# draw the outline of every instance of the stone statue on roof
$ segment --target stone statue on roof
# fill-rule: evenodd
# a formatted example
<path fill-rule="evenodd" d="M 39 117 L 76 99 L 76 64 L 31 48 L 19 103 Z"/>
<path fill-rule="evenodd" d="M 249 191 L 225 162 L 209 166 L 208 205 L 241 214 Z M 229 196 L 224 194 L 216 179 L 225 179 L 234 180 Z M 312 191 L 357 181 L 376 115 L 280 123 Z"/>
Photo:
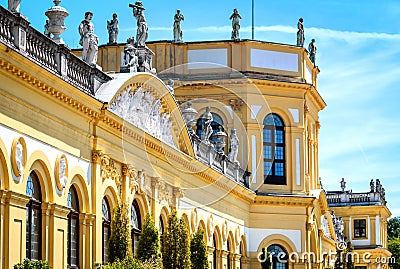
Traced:
<path fill-rule="evenodd" d="M 20 5 L 21 0 L 8 0 L 8 10 L 15 13 L 19 13 Z"/>
<path fill-rule="evenodd" d="M 118 33 L 119 31 L 118 20 L 116 12 L 115 14 L 114 12 L 112 20 L 107 20 L 107 28 L 109 36 L 109 40 L 108 44 L 117 44 Z"/>
<path fill-rule="evenodd" d="M 303 18 L 300 18 L 297 24 L 298 29 L 297 34 L 297 46 L 302 47 L 304 46 L 304 42 L 305 38 L 304 35 Z"/>
<path fill-rule="evenodd" d="M 234 40 L 240 40 L 239 33 L 240 26 L 240 22 L 239 19 L 242 19 L 241 15 L 239 14 L 237 9 L 235 8 L 233 11 L 233 12 L 229 19 L 232 20 L 232 30 L 231 39 Z"/>
<path fill-rule="evenodd" d="M 309 56 L 310 61 L 314 64 L 315 67 L 316 63 L 316 53 L 317 49 L 315 43 L 315 38 L 314 40 L 313 38 L 309 44 L 308 48 Z"/>
<path fill-rule="evenodd" d="M 145 43 L 148 37 L 148 28 L 145 17 L 143 12 L 145 9 L 143 6 L 142 1 L 138 1 L 134 3 L 136 4 L 128 4 L 130 5 L 128 6 L 133 8 L 133 15 L 137 20 L 137 28 L 136 43 L 137 47 L 145 47 Z"/>
<path fill-rule="evenodd" d="M 177 42 L 182 41 L 182 35 L 181 24 L 180 24 L 183 19 L 184 21 L 184 17 L 183 14 L 180 13 L 180 9 L 178 9 L 174 17 L 174 22 L 173 26 L 174 34 L 174 41 Z"/>
<path fill-rule="evenodd" d="M 94 33 L 94 26 L 91 20 L 93 16 L 92 12 L 89 11 L 85 13 L 85 18 L 81 23 L 78 28 L 81 38 L 79 42 L 79 44 L 83 47 L 82 54 L 82 60 L 91 65 L 96 65 L 97 60 L 98 46 L 98 38 Z"/>

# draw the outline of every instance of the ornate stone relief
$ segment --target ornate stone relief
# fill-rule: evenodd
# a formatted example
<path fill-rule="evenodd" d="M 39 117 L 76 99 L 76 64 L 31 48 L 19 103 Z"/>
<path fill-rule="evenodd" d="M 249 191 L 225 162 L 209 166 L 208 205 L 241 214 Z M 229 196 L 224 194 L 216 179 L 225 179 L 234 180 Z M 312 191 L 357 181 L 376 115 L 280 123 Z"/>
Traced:
<path fill-rule="evenodd" d="M 103 181 L 108 178 L 109 178 L 115 181 L 118 188 L 120 188 L 121 184 L 121 175 L 118 171 L 118 170 L 115 166 L 114 160 L 110 158 L 110 156 L 100 151 L 93 151 L 92 154 L 92 160 L 97 163 L 100 163 L 101 167 L 101 176 Z"/>
<path fill-rule="evenodd" d="M 228 224 L 226 220 L 222 225 L 222 235 L 223 241 L 227 241 L 228 237 Z"/>
<path fill-rule="evenodd" d="M 139 175 L 140 177 L 143 172 L 143 170 L 141 171 L 136 170 L 132 165 L 127 164 L 123 164 L 122 167 L 122 175 L 128 177 L 129 179 L 129 185 L 130 193 L 132 194 L 135 192 L 140 192 Z"/>
<path fill-rule="evenodd" d="M 162 180 L 160 180 L 158 194 L 158 198 L 160 202 L 165 201 L 168 205 L 172 204 L 172 198 L 171 187 Z"/>
<path fill-rule="evenodd" d="M 58 156 L 57 155 L 55 166 L 55 176 L 57 189 L 60 191 L 63 191 L 67 184 L 68 180 L 68 164 L 66 156 L 63 154 Z"/>
<path fill-rule="evenodd" d="M 213 217 L 214 216 L 210 215 L 207 222 L 207 228 L 208 236 L 210 237 L 212 236 L 214 232 L 214 228 Z"/>
<path fill-rule="evenodd" d="M 193 231 L 196 231 L 197 229 L 198 218 L 198 214 L 196 209 L 195 207 L 191 213 L 191 227 Z"/>
<path fill-rule="evenodd" d="M 321 216 L 321 223 L 323 232 L 325 237 L 330 238 L 330 233 L 328 224 L 328 220 L 325 216 Z"/>
<path fill-rule="evenodd" d="M 11 160 L 12 168 L 13 172 L 16 177 L 17 183 L 21 181 L 26 162 L 27 158 L 27 154 L 26 145 L 24 138 L 20 137 L 16 138 L 15 137 L 12 144 L 11 153 Z"/>
<path fill-rule="evenodd" d="M 141 129 L 167 144 L 176 147 L 171 132 L 172 123 L 170 114 L 162 110 L 161 100 L 154 97 L 150 91 L 146 91 L 141 87 L 134 89 L 130 86 L 124 90 L 114 99 L 109 108 L 114 113 Z"/>

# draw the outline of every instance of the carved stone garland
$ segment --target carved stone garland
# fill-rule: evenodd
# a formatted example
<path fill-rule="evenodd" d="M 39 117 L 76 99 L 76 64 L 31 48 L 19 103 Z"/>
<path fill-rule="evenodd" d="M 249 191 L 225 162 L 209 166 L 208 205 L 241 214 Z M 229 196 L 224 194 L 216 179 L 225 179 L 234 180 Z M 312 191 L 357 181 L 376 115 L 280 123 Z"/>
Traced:
<path fill-rule="evenodd" d="M 109 110 L 141 129 L 167 144 L 176 148 L 171 132 L 172 123 L 170 114 L 166 112 L 162 112 L 162 107 L 161 100 L 155 98 L 150 91 L 145 91 L 142 87 L 138 87 L 135 91 L 130 85 L 118 95 L 111 104 Z"/>

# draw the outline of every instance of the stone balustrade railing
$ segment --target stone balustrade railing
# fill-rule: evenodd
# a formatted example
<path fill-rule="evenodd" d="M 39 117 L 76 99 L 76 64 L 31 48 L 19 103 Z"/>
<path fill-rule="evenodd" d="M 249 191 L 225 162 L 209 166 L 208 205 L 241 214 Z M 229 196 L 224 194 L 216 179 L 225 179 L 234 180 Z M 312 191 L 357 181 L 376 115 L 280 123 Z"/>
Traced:
<path fill-rule="evenodd" d="M 360 193 L 342 192 L 344 193 L 329 193 L 329 191 L 326 195 L 329 206 L 354 205 L 370 205 L 374 204 L 379 205 L 385 205 L 386 203 L 385 199 L 382 195 L 382 194 L 378 192 Z"/>
<path fill-rule="evenodd" d="M 191 137 L 192 139 L 193 146 L 197 159 L 200 161 L 211 167 L 222 174 L 236 182 L 241 184 L 249 189 L 249 182 L 250 172 L 243 170 L 239 165 L 228 160 L 228 157 L 224 154 L 216 151 L 213 144 L 200 140 L 194 133 Z"/>
<path fill-rule="evenodd" d="M 89 65 L 76 56 L 72 54 L 69 48 L 63 45 L 59 45 L 29 25 L 30 23 L 20 14 L 13 14 L 0 5 L 0 42 L 12 49 L 17 51 L 39 65 L 51 72 L 57 75 L 62 79 L 70 83 L 81 90 L 89 94 L 93 95 L 102 83 L 106 82 L 112 79 L 111 77 L 97 68 Z"/>

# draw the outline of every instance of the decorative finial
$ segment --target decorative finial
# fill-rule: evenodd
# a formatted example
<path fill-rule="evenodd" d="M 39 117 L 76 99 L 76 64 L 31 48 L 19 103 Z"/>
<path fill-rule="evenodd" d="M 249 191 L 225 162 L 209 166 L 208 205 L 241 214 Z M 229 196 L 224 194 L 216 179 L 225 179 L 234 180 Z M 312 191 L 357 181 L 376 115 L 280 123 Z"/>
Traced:
<path fill-rule="evenodd" d="M 59 5 L 61 2 L 61 0 L 54 0 L 53 2 L 56 6 L 60 6 Z"/>

